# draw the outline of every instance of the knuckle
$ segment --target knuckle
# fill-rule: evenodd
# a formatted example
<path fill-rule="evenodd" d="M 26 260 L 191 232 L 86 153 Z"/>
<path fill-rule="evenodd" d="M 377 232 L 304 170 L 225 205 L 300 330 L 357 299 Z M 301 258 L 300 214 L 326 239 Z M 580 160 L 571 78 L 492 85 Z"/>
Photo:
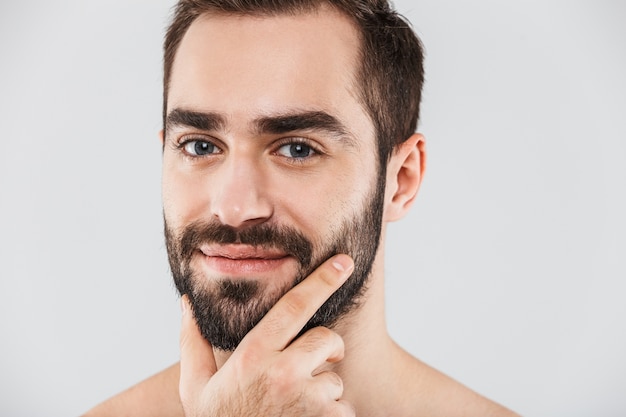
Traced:
<path fill-rule="evenodd" d="M 330 334 L 328 336 L 329 341 L 331 342 L 343 353 L 345 348 L 345 344 L 343 338 L 337 333 L 335 331 L 329 330 Z"/>
<path fill-rule="evenodd" d="M 284 363 L 279 366 L 273 366 L 267 371 L 263 379 L 274 394 L 280 397 L 289 397 L 291 393 L 298 390 L 299 385 L 295 375 L 296 373 L 292 364 Z"/>
<path fill-rule="evenodd" d="M 262 321 L 257 326 L 259 334 L 263 335 L 263 340 L 271 339 L 285 331 L 286 322 L 290 319 L 287 318 L 287 314 L 277 314 L 275 311 L 270 314 L 266 315 Z"/>
<path fill-rule="evenodd" d="M 323 415 L 344 415 L 336 412 L 343 407 L 336 408 L 337 402 L 340 398 L 343 392 L 343 382 L 339 375 L 333 372 L 328 371 L 317 375 L 315 378 L 316 383 L 306 386 L 305 400 L 307 405 L 307 409 L 312 409 L 323 411 Z"/>
<path fill-rule="evenodd" d="M 329 382 L 333 385 L 340 388 L 343 392 L 343 381 L 341 377 L 336 373 L 332 372 L 328 373 Z"/>
<path fill-rule="evenodd" d="M 301 337 L 299 342 L 300 348 L 306 352 L 311 352 L 316 350 L 323 346 L 335 342 L 335 333 L 329 329 L 324 327 L 317 327 L 308 331 L 303 335 Z"/>
<path fill-rule="evenodd" d="M 255 368 L 261 361 L 258 348 L 257 350 L 255 346 L 249 346 L 249 348 L 241 350 L 238 354 L 238 360 L 236 361 L 237 367 L 241 372 L 247 372 L 247 370 Z"/>
<path fill-rule="evenodd" d="M 344 386 L 342 378 L 335 372 L 328 371 L 323 373 L 324 383 L 334 389 L 331 391 L 338 393 L 340 397 L 342 395 Z"/>
<path fill-rule="evenodd" d="M 288 317 L 296 316 L 300 316 L 307 308 L 309 301 L 305 295 L 298 291 L 291 291 L 285 295 L 282 300 L 284 305 L 284 309 Z"/>
<path fill-rule="evenodd" d="M 340 336 L 335 332 L 331 330 L 327 327 L 322 326 L 318 326 L 310 330 L 310 333 L 314 335 L 318 338 L 320 339 L 331 340 L 335 340 L 335 338 L 340 338 Z"/>
<path fill-rule="evenodd" d="M 338 272 L 331 268 L 320 268 L 317 273 L 318 274 L 318 278 L 324 285 L 333 289 L 337 287 L 338 281 L 337 276 Z"/>
<path fill-rule="evenodd" d="M 324 327 L 316 327 L 306 332 L 298 341 L 299 349 L 305 352 L 312 352 L 321 349 L 327 349 L 331 357 L 336 360 L 339 360 L 343 358 L 345 346 L 342 337 L 334 331 Z"/>

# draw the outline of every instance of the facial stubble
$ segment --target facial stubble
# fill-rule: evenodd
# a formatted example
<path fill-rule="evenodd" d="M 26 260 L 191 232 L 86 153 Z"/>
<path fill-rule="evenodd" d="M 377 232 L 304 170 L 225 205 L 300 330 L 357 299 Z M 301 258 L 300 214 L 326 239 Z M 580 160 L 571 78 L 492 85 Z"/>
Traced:
<path fill-rule="evenodd" d="M 181 295 L 188 294 L 192 311 L 202 334 L 215 348 L 226 351 L 233 351 L 245 336 L 286 292 L 309 275 L 328 258 L 339 253 L 346 253 L 353 258 L 355 267 L 351 276 L 318 310 L 303 328 L 301 333 L 318 326 L 333 327 L 339 319 L 358 307 L 364 294 L 380 240 L 384 194 L 384 182 L 380 179 L 358 213 L 345 217 L 338 228 L 334 229 L 331 236 L 317 249 L 305 235 L 290 227 L 267 224 L 255 225 L 242 230 L 236 230 L 217 221 L 192 223 L 183 228 L 182 233 L 176 235 L 165 220 L 165 236 L 170 266 L 176 287 Z M 191 266 L 193 257 L 198 255 L 200 244 L 229 244 L 238 243 L 267 248 L 277 248 L 296 259 L 299 266 L 295 277 L 280 288 L 276 288 L 271 292 L 256 280 L 246 279 L 229 279 L 209 280 Z"/>

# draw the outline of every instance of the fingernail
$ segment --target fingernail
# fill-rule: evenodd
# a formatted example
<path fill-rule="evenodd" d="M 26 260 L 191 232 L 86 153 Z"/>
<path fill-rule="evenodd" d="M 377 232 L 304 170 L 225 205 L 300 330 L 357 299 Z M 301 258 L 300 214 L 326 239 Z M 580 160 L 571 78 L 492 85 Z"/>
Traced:
<path fill-rule="evenodd" d="M 336 256 L 335 257 L 332 262 L 333 267 L 336 269 L 341 272 L 347 272 L 353 269 L 353 262 L 351 258 L 350 257 L 346 255 L 341 254 Z"/>

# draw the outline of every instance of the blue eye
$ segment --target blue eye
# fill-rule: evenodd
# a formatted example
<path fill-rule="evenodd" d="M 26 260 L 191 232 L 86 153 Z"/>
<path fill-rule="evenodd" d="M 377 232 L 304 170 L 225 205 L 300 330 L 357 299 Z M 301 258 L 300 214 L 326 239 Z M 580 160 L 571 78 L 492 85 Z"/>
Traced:
<path fill-rule="evenodd" d="M 281 146 L 278 150 L 278 154 L 291 158 L 306 158 L 312 156 L 315 152 L 313 148 L 303 143 L 299 143 L 291 143 Z"/>
<path fill-rule="evenodd" d="M 183 144 L 185 152 L 191 155 L 196 156 L 203 156 L 218 153 L 219 149 L 213 143 L 205 141 L 199 140 L 191 140 Z"/>

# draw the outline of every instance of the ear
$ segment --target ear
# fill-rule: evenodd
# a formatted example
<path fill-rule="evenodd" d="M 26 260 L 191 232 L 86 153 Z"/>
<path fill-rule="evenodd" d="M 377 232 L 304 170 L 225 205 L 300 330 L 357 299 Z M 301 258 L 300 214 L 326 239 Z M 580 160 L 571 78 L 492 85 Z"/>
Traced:
<path fill-rule="evenodd" d="M 426 159 L 425 138 L 420 134 L 415 134 L 396 147 L 387 166 L 387 182 L 386 187 L 384 221 L 389 222 L 398 220 L 404 216 L 412 205 L 419 189 L 425 171 Z"/>
<path fill-rule="evenodd" d="M 158 136 L 160 140 L 162 147 L 164 146 L 164 130 L 162 129 L 158 131 Z"/>

